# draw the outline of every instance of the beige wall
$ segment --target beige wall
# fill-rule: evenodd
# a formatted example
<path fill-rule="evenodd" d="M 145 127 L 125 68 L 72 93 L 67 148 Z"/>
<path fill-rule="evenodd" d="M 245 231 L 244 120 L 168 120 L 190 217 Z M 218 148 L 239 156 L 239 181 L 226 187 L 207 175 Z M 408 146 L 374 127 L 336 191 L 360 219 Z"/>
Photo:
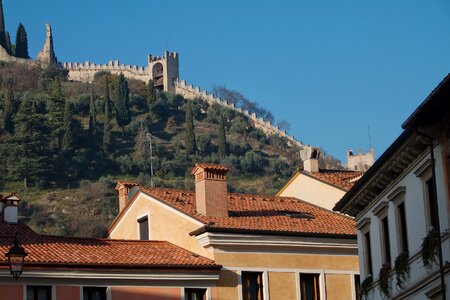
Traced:
<path fill-rule="evenodd" d="M 325 208 L 331 210 L 338 201 L 344 196 L 345 192 L 342 190 L 320 181 L 303 174 L 299 173 L 299 175 L 287 186 L 286 186 L 282 192 L 277 195 L 281 196 L 290 197 L 294 197 L 305 201 Z"/>
<path fill-rule="evenodd" d="M 222 270 L 220 274 L 220 279 L 215 288 L 212 288 L 212 299 L 238 299 L 238 281 L 239 277 L 238 272 L 229 270 Z"/>
<path fill-rule="evenodd" d="M 173 287 L 175 288 L 169 288 L 147 287 L 112 287 L 112 300 L 177 300 L 181 299 L 182 292 L 181 288 Z"/>
<path fill-rule="evenodd" d="M 269 284 L 269 290 L 270 300 L 275 300 L 296 299 L 297 295 L 297 291 L 296 278 L 295 273 L 279 272 L 269 272 L 268 276 Z"/>
<path fill-rule="evenodd" d="M 214 258 L 216 262 L 231 270 L 222 271 L 216 292 L 219 297 L 216 299 L 238 299 L 237 296 L 241 287 L 236 285 L 238 278 L 238 271 L 259 271 L 267 273 L 268 283 L 267 292 L 271 299 L 296 299 L 299 287 L 296 282 L 297 278 L 296 275 L 302 273 L 315 273 L 324 274 L 324 281 L 325 285 L 322 290 L 326 291 L 327 299 L 352 299 L 354 291 L 351 284 L 353 275 L 359 272 L 358 259 L 357 255 L 336 255 L 331 252 L 327 254 L 283 254 L 274 252 L 273 254 L 251 253 L 238 253 L 215 253 Z"/>
<path fill-rule="evenodd" d="M 110 238 L 117 239 L 139 239 L 137 219 L 147 214 L 149 219 L 150 235 L 150 240 L 165 240 L 206 257 L 212 258 L 212 254 L 199 245 L 195 237 L 188 234 L 203 225 L 197 223 L 192 219 L 179 215 L 182 213 L 176 213 L 165 207 L 161 206 L 160 202 L 152 201 L 150 197 L 142 194 L 140 194 L 110 234 Z"/>
<path fill-rule="evenodd" d="M 326 286 L 326 290 L 327 300 L 333 300 L 350 299 L 348 291 L 353 291 L 352 284 L 352 276 L 348 275 L 334 274 L 326 274 L 325 276 Z"/>
<path fill-rule="evenodd" d="M 217 263 L 226 266 L 232 267 L 269 268 L 281 268 L 304 269 L 314 269 L 321 270 L 325 269 L 330 270 L 349 270 L 358 272 L 358 255 L 338 255 L 326 254 L 322 255 L 306 254 L 276 254 L 274 251 L 274 254 L 257 254 L 253 253 L 249 254 L 233 253 L 215 253 L 214 258 Z"/>

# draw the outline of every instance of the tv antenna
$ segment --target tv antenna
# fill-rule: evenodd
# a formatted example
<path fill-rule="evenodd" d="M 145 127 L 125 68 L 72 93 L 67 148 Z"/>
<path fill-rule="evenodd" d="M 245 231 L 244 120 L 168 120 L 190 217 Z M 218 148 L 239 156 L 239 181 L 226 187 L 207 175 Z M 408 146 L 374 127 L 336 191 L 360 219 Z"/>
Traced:
<path fill-rule="evenodd" d="M 371 138 L 370 125 L 368 125 L 368 132 L 369 146 L 371 150 L 372 148 L 372 143 Z"/>

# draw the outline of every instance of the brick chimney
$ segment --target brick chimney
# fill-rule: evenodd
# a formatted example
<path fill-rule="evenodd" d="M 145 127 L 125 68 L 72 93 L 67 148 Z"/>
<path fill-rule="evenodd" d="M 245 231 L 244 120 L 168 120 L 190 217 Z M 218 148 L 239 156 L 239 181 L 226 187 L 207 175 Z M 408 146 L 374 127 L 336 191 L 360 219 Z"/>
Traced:
<path fill-rule="evenodd" d="M 18 222 L 18 204 L 21 200 L 15 195 L 17 194 L 13 193 L 12 194 L 6 197 L 1 199 L 3 203 L 2 205 L 4 208 L 4 220 L 6 223 L 13 224 L 17 224 Z"/>
<path fill-rule="evenodd" d="M 130 199 L 129 195 L 130 189 L 134 187 L 139 186 L 139 184 L 135 182 L 118 181 L 118 182 L 115 188 L 118 192 L 119 208 L 119 213 L 125 208 L 128 203 Z"/>
<path fill-rule="evenodd" d="M 226 175 L 229 169 L 223 165 L 200 163 L 193 168 L 192 173 L 195 177 L 196 212 L 197 212 L 206 216 L 228 217 L 228 204 L 227 181 Z"/>
<path fill-rule="evenodd" d="M 319 172 L 319 163 L 318 161 L 320 153 L 320 148 L 317 147 L 305 146 L 304 150 L 303 148 L 300 154 L 303 161 L 303 169 L 308 172 Z"/>

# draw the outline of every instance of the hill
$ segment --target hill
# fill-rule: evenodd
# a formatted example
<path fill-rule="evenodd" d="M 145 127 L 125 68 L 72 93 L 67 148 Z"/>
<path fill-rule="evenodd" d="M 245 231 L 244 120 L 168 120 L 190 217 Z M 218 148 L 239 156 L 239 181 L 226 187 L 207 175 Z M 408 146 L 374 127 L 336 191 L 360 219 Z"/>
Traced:
<path fill-rule="evenodd" d="M 188 189 L 194 188 L 190 172 L 195 162 L 209 162 L 225 164 L 230 167 L 229 191 L 249 193 L 274 194 L 289 178 L 297 166 L 300 148 L 275 135 L 268 136 L 254 126 L 243 114 L 199 100 L 186 100 L 181 96 L 156 90 L 149 84 L 106 73 L 97 73 L 92 84 L 67 81 L 67 71 L 54 67 L 44 69 L 17 64 L 3 63 L 0 67 L 0 84 L 2 91 L 0 102 L 1 115 L 0 152 L 0 190 L 3 194 L 14 191 L 22 198 L 21 211 L 26 222 L 38 231 L 44 233 L 83 236 L 103 236 L 107 225 L 117 213 L 117 203 L 114 188 L 117 179 L 135 180 L 150 186 L 150 143 L 147 133 L 151 134 L 153 156 L 154 182 L 155 186 Z M 340 163 L 327 156 L 326 162 L 337 168 Z M 104 113 L 110 97 L 110 118 Z M 192 118 L 193 132 L 188 130 Z"/>

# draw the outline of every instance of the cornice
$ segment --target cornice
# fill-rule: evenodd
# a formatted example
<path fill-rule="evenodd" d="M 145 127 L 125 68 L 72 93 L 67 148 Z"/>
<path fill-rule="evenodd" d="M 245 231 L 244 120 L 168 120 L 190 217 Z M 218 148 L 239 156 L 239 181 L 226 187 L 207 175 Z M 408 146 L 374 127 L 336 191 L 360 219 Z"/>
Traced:
<path fill-rule="evenodd" d="M 258 248 L 258 250 L 262 250 L 270 248 L 283 248 L 297 251 L 300 250 L 305 250 L 309 251 L 313 250 L 332 251 L 357 251 L 357 244 L 356 239 L 352 240 L 347 239 L 331 238 L 302 237 L 288 236 L 276 236 L 253 234 L 240 234 L 218 233 L 206 232 L 196 236 L 199 245 L 207 248 L 211 247 L 218 248 L 227 247 L 229 248 L 250 249 Z"/>

